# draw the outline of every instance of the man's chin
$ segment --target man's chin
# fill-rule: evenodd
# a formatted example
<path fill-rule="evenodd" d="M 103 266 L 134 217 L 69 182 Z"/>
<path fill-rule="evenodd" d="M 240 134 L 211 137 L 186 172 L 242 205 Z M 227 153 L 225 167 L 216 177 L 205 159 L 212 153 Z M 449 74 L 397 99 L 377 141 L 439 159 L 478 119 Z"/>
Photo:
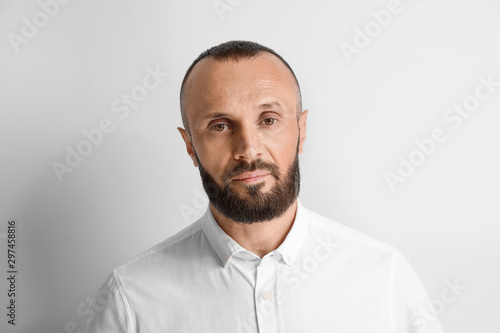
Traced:
<path fill-rule="evenodd" d="M 233 179 L 223 181 L 223 184 L 218 184 L 212 176 L 206 172 L 200 162 L 199 168 L 202 182 L 211 204 L 223 215 L 239 223 L 245 223 L 262 222 L 269 221 L 282 215 L 293 203 L 298 195 L 300 187 L 300 174 L 298 162 L 298 156 L 296 156 L 295 163 L 290 166 L 286 174 L 281 177 L 269 175 L 253 181 L 239 182 Z"/>

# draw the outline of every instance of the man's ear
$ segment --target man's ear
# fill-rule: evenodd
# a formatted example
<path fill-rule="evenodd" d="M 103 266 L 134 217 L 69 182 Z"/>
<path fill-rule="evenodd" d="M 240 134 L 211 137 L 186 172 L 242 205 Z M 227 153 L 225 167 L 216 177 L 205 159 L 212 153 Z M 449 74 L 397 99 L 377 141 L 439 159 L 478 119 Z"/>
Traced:
<path fill-rule="evenodd" d="M 308 112 L 308 110 L 306 110 L 302 112 L 299 118 L 299 130 L 300 136 L 299 149 L 299 153 L 300 155 L 303 151 L 303 145 L 306 138 L 306 123 Z"/>
<path fill-rule="evenodd" d="M 187 152 L 188 154 L 191 158 L 195 167 L 199 167 L 194 150 L 192 144 L 191 136 L 189 134 L 186 130 L 180 127 L 177 127 L 177 129 L 180 133 L 185 143 Z"/>

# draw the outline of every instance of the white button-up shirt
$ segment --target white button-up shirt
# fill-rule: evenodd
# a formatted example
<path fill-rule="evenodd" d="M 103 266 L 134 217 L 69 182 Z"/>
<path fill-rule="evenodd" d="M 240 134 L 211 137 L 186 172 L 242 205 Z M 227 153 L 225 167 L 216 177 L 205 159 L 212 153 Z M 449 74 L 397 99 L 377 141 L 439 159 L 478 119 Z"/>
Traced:
<path fill-rule="evenodd" d="M 225 233 L 216 222 L 209 208 L 201 218 L 183 230 L 116 269 L 110 274 L 95 298 L 87 332 L 92 333 L 126 332 L 130 333 L 201 332 L 319 333 L 324 332 L 347 333 L 410 333 L 417 332 L 442 333 L 439 321 L 434 318 L 432 322 L 418 314 L 431 305 L 423 285 L 410 265 L 395 248 L 308 210 L 299 202 L 292 227 L 283 243 L 275 250 L 261 258 L 243 248 Z"/>

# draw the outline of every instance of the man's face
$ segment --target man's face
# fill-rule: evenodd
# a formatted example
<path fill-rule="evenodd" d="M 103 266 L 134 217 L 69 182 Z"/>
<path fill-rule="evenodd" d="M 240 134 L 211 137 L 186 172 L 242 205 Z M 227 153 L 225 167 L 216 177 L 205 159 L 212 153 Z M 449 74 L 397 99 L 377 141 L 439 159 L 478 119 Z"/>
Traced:
<path fill-rule="evenodd" d="M 291 73 L 277 57 L 268 53 L 263 53 L 258 56 L 248 59 L 222 61 L 206 58 L 200 61 L 194 68 L 186 82 L 185 89 L 185 108 L 191 131 L 191 137 L 184 129 L 179 129 L 186 144 L 187 149 L 195 165 L 199 167 L 204 187 L 213 206 L 225 216 L 237 222 L 248 223 L 270 220 L 283 214 L 294 201 L 298 194 L 300 178 L 297 153 L 301 153 L 305 136 L 307 111 L 303 112 L 297 121 L 297 86 Z"/>

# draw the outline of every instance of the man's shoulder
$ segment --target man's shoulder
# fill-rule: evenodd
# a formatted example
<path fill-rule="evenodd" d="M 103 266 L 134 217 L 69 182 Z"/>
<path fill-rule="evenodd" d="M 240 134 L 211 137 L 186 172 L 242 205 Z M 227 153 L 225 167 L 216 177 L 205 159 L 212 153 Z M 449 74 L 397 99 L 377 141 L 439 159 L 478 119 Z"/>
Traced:
<path fill-rule="evenodd" d="M 144 266 L 156 266 L 175 257 L 176 254 L 187 252 L 189 247 L 193 251 L 193 244 L 202 243 L 195 239 L 198 238 L 203 237 L 202 218 L 200 218 L 183 229 L 159 243 L 140 253 L 128 261 L 114 268 L 116 272 L 122 274 L 129 272 L 140 270 Z"/>
<path fill-rule="evenodd" d="M 375 238 L 335 220 L 324 216 L 318 213 L 308 209 L 306 210 L 310 232 L 318 237 L 332 237 L 337 242 L 341 242 L 345 245 L 349 245 L 361 249 L 363 248 L 368 251 L 373 252 L 373 251 L 385 253 L 389 255 L 396 251 L 395 247 L 381 240 Z"/>

